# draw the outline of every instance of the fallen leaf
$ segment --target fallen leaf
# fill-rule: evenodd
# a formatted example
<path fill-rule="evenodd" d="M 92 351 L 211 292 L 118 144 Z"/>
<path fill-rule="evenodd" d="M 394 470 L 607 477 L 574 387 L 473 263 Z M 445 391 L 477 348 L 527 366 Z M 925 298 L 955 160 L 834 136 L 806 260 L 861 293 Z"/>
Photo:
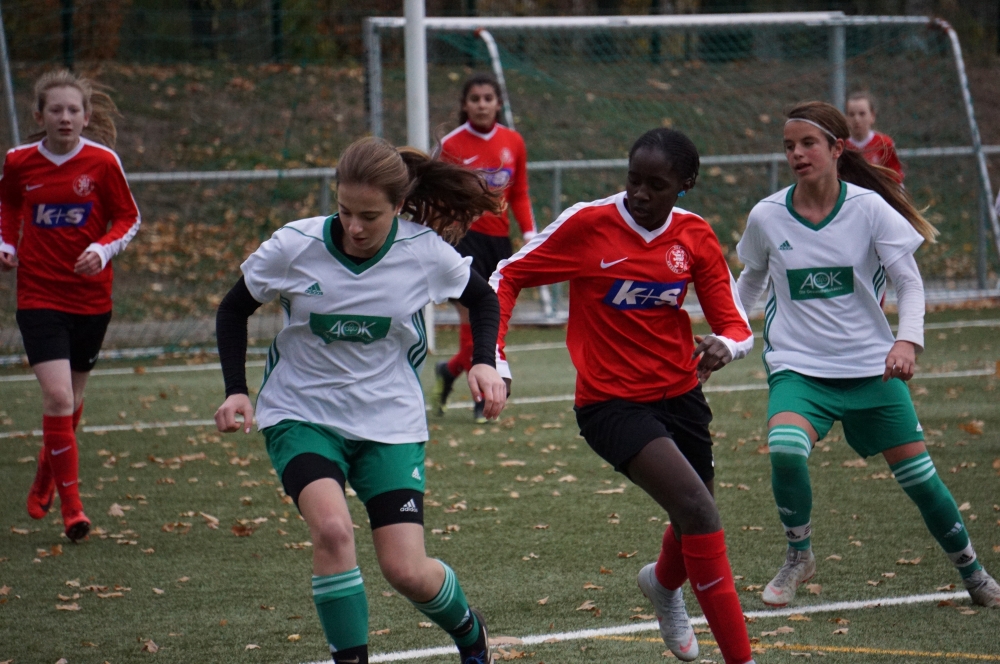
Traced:
<path fill-rule="evenodd" d="M 510 636 L 505 636 L 500 635 L 496 636 L 490 636 L 489 641 L 490 645 L 518 645 L 523 644 L 523 640 L 521 638 Z"/>
<path fill-rule="evenodd" d="M 500 462 L 500 465 L 504 467 L 525 466 L 526 462 L 519 460 L 508 460 Z"/>
<path fill-rule="evenodd" d="M 893 572 L 884 572 L 880 575 L 885 578 L 894 578 L 897 574 Z"/>
<path fill-rule="evenodd" d="M 788 621 L 811 621 L 810 617 L 800 614 L 793 614 L 788 617 Z"/>
<path fill-rule="evenodd" d="M 165 593 L 165 591 L 159 588 L 154 588 L 151 590 L 155 593 L 153 594 L 161 595 Z"/>
<path fill-rule="evenodd" d="M 624 487 L 619 487 L 617 488 L 609 489 L 594 491 L 595 494 L 605 495 L 616 494 L 623 494 L 625 490 Z"/>
<path fill-rule="evenodd" d="M 537 604 L 543 606 L 547 604 L 548 602 L 549 596 L 547 596 L 538 600 L 537 599 Z"/>
<path fill-rule="evenodd" d="M 966 607 L 959 610 L 959 613 L 963 615 L 975 615 L 979 612 Z"/>
<path fill-rule="evenodd" d="M 386 629 L 376 630 L 371 633 L 374 635 L 385 635 L 389 634 L 391 630 L 387 628 Z M 297 636 L 299 635 L 294 635 Z"/>
<path fill-rule="evenodd" d="M 962 512 L 967 511 L 971 509 L 971 505 L 970 502 L 963 502 L 958 508 L 960 512 Z"/>
<path fill-rule="evenodd" d="M 577 478 L 571 474 L 568 474 L 561 477 L 556 481 L 560 482 L 576 482 Z"/>
<path fill-rule="evenodd" d="M 624 552 L 618 552 L 617 557 L 620 558 L 626 558 L 624 559 L 635 557 L 633 556 L 637 555 L 638 551 L 634 551 L 630 553 Z"/>
<path fill-rule="evenodd" d="M 245 646 L 245 651 L 260 649 L 260 646 L 256 644 L 247 644 L 249 645 Z"/>
<path fill-rule="evenodd" d="M 584 591 L 585 590 L 602 590 L 604 586 L 599 586 L 594 584 L 591 582 L 586 582 L 583 586 Z"/>
<path fill-rule="evenodd" d="M 231 530 L 236 537 L 246 537 L 250 536 L 254 533 L 256 526 L 252 524 L 243 524 L 237 523 L 232 526 Z"/>
<path fill-rule="evenodd" d="M 77 603 L 73 602 L 68 604 L 57 604 L 55 608 L 62 611 L 78 611 L 82 609 Z"/>
<path fill-rule="evenodd" d="M 97 593 L 97 597 L 102 599 L 115 598 L 119 598 L 124 597 L 124 593 L 120 592 L 110 592 L 108 593 Z"/>
<path fill-rule="evenodd" d="M 937 591 L 947 591 L 954 590 L 956 586 L 956 585 L 952 583 L 948 583 L 950 584 L 943 585 L 936 588 Z"/>
<path fill-rule="evenodd" d="M 822 590 L 821 584 L 807 584 L 806 587 L 809 593 L 815 595 L 820 595 Z"/>
<path fill-rule="evenodd" d="M 845 628 L 839 628 L 831 632 L 835 635 L 843 635 L 848 633 L 849 629 L 850 628 L 843 627 Z"/>
<path fill-rule="evenodd" d="M 575 609 L 578 611 L 591 611 L 597 608 L 595 602 L 592 600 L 587 600 Z"/>
<path fill-rule="evenodd" d="M 656 619 L 656 614 L 637 614 L 630 616 L 630 620 L 651 620 Z"/>
<path fill-rule="evenodd" d="M 842 462 L 841 466 L 847 468 L 866 468 L 868 465 L 864 459 L 859 458 L 857 459 L 849 460 Z"/>
<path fill-rule="evenodd" d="M 287 636 L 287 641 L 292 642 L 296 642 L 300 640 L 301 638 L 300 634 L 292 634 Z"/>
<path fill-rule="evenodd" d="M 124 511 L 122 506 L 117 503 L 113 503 L 108 510 L 108 515 L 114 517 L 124 517 L 125 515 Z"/>
<path fill-rule="evenodd" d="M 959 424 L 957 427 L 972 435 L 979 435 L 983 434 L 985 423 L 981 420 L 973 419 L 966 423 Z"/>
<path fill-rule="evenodd" d="M 13 527 L 13 525 L 10 529 L 12 533 L 20 535 L 28 535 L 30 530 L 21 528 Z"/>
<path fill-rule="evenodd" d="M 418 622 L 418 627 L 421 628 L 430 628 L 434 627 L 434 623 L 430 622 Z"/>
<path fill-rule="evenodd" d="M 613 570 L 603 567 L 605 566 L 601 566 L 599 572 L 601 574 L 605 575 L 609 575 L 613 574 Z"/>
<path fill-rule="evenodd" d="M 830 556 L 827 556 L 826 560 L 840 561 L 843 558 L 839 555 L 835 554 L 831 554 Z"/>
<path fill-rule="evenodd" d="M 918 565 L 921 561 L 923 557 L 915 557 L 917 558 L 909 559 L 901 558 L 896 561 L 896 565 Z"/>

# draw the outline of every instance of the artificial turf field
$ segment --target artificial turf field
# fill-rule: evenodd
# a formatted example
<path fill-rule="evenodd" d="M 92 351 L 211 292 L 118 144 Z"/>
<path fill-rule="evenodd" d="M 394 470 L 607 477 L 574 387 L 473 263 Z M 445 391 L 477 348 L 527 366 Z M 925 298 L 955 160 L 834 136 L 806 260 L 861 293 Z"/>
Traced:
<path fill-rule="evenodd" d="M 172 423 L 210 419 L 223 396 L 220 372 L 166 359 L 141 363 L 102 362 L 97 369 L 128 369 L 123 374 L 93 376 L 87 390 L 85 427 L 128 425 L 128 430 L 79 433 L 82 494 L 95 529 L 89 540 L 74 546 L 65 539 L 57 515 L 35 523 L 23 508 L 41 438 L 9 435 L 40 426 L 40 397 L 36 382 L 13 379 L 23 368 L 0 371 L 0 654 L 0 663 L 89 662 L 309 662 L 329 659 L 311 599 L 309 532 L 292 505 L 283 502 L 259 433 L 218 435 L 211 426 L 133 427 L 134 423 Z M 471 602 L 486 612 L 493 636 L 532 637 L 502 648 L 501 658 L 531 662 L 660 662 L 665 647 L 649 624 L 652 610 L 635 585 L 636 572 L 658 553 L 666 516 L 648 497 L 604 465 L 579 436 L 569 399 L 516 403 L 572 395 L 575 376 L 559 329 L 524 329 L 511 332 L 514 399 L 496 424 L 474 426 L 469 409 L 456 406 L 442 418 L 432 417 L 428 456 L 427 549 L 454 567 Z M 748 625 L 759 662 L 799 662 L 804 657 L 830 662 L 1000 661 L 1000 612 L 970 608 L 967 596 L 860 609 L 867 602 L 962 590 L 954 572 L 880 457 L 860 468 L 838 425 L 810 460 L 814 490 L 813 541 L 819 564 L 813 593 L 801 588 L 794 615 L 759 615 Z M 995 367 L 1000 355 L 1000 310 L 928 314 L 927 348 L 911 388 L 938 470 L 961 506 L 981 560 L 995 574 L 1000 571 L 1000 418 Z M 751 357 L 726 368 L 709 382 L 716 440 L 717 496 L 743 607 L 749 613 L 766 610 L 758 593 L 783 561 L 784 541 L 771 496 L 764 424 L 766 396 L 758 343 Z M 371 652 L 380 653 L 448 646 L 450 640 L 383 582 L 374 559 L 364 507 L 355 498 L 350 500 L 371 610 Z M 723 661 L 703 632 L 701 661 Z M 433 662 L 458 661 L 451 653 L 411 660 Z M 439 348 L 454 347 L 454 333 L 440 333 Z M 832 611 L 814 607 L 835 602 L 856 602 Z M 431 387 L 432 356 L 425 368 L 425 387 Z M 454 400 L 467 401 L 467 390 L 460 384 Z M 689 611 L 701 614 L 688 589 Z M 252 383 L 261 377 L 258 366 L 248 371 Z"/>

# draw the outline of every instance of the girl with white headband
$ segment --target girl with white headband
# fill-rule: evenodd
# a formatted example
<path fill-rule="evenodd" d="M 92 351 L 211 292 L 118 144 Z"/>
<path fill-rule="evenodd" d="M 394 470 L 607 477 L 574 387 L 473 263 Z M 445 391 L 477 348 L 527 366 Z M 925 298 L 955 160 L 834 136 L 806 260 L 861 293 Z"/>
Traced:
<path fill-rule="evenodd" d="M 974 603 L 1000 609 L 1000 585 L 981 567 L 952 495 L 937 474 L 924 443 L 924 436 L 905 382 L 913 376 L 916 353 L 923 349 L 924 292 L 914 253 L 925 240 L 933 243 L 937 232 L 916 209 L 889 169 L 867 163 L 860 152 L 844 149 L 849 133 L 847 120 L 834 106 L 821 102 L 805 102 L 792 109 L 784 128 L 784 151 L 797 183 L 762 200 L 753 208 L 736 252 L 745 266 L 737 285 L 742 304 L 749 312 L 770 282 L 765 310 L 763 358 L 769 382 L 768 433 L 773 491 L 788 543 L 785 563 L 763 592 L 764 603 L 781 607 L 791 602 L 799 585 L 815 576 L 816 564 L 810 541 L 812 497 L 807 461 L 816 442 L 828 433 L 835 419 L 842 422 L 847 442 L 862 458 L 882 453 L 903 490 L 918 507 L 929 530 L 960 573 Z M 894 282 L 898 300 L 899 326 L 895 339 L 882 309 L 887 276 Z"/>

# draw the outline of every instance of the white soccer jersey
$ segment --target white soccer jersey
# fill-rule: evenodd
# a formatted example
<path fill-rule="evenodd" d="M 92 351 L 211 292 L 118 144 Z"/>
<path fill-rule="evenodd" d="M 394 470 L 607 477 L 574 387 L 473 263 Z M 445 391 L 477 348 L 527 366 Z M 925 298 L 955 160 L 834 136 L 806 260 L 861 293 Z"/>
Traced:
<path fill-rule="evenodd" d="M 765 315 L 763 359 L 769 374 L 788 369 L 813 377 L 844 378 L 881 375 L 885 368 L 885 358 L 895 340 L 881 307 L 886 283 L 885 268 L 907 254 L 912 254 L 924 240 L 905 219 L 875 192 L 842 182 L 840 196 L 829 216 L 817 225 L 800 217 L 792 208 L 792 186 L 759 202 L 750 213 L 744 235 L 736 246 L 740 260 L 751 269 L 768 271 L 770 279 Z"/>
<path fill-rule="evenodd" d="M 292 222 L 277 231 L 240 266 L 250 293 L 260 303 L 280 298 L 286 322 L 269 349 L 256 415 L 260 429 L 288 419 L 327 425 L 348 439 L 395 443 L 424 442 L 428 437 L 424 400 L 419 375 L 427 349 L 422 308 L 430 301 L 437 303 L 461 296 L 469 279 L 471 258 L 464 258 L 428 227 L 397 219 L 381 251 L 358 266 L 335 247 L 331 237 L 331 224 L 340 222 L 336 217 L 316 217 Z"/>

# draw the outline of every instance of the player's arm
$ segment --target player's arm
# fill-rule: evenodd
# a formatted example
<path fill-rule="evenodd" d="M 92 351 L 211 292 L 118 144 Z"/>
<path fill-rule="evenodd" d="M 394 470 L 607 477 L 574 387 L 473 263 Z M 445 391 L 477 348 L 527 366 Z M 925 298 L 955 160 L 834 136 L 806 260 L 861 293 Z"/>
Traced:
<path fill-rule="evenodd" d="M 507 394 L 507 386 L 496 370 L 495 347 L 498 332 L 500 315 L 499 303 L 496 295 L 485 279 L 474 270 L 470 270 L 469 280 L 458 301 L 468 309 L 473 339 L 472 367 L 468 373 L 468 380 L 473 397 L 476 402 L 484 402 L 484 414 L 489 420 L 498 417 L 506 402 Z"/>
<path fill-rule="evenodd" d="M 714 233 L 708 228 L 695 251 L 692 273 L 695 288 L 706 319 L 712 330 L 712 334 L 705 337 L 695 349 L 694 356 L 701 356 L 698 365 L 699 378 L 704 379 L 730 362 L 745 357 L 753 347 L 753 336 L 733 278 Z"/>
<path fill-rule="evenodd" d="M 500 307 L 500 322 L 497 340 L 497 369 L 503 378 L 510 379 L 511 375 L 504 354 L 505 338 L 513 309 L 520 291 L 524 288 L 535 287 L 570 280 L 578 274 L 586 247 L 586 223 L 578 221 L 576 216 L 579 206 L 574 206 L 568 210 L 509 259 L 502 261 L 490 279 L 489 284 L 497 294 Z"/>
<path fill-rule="evenodd" d="M 510 209 L 515 217 L 525 242 L 529 242 L 537 233 L 528 187 L 527 160 L 526 150 L 523 139 L 517 134 L 518 144 L 515 153 L 514 179 L 507 191 L 507 197 Z"/>
<path fill-rule="evenodd" d="M 121 164 L 115 155 L 113 163 L 109 163 L 103 174 L 101 185 L 102 206 L 107 212 L 109 220 L 109 228 L 102 237 L 88 246 L 78 259 L 74 271 L 79 274 L 92 276 L 103 270 L 111 259 L 125 248 L 138 231 L 141 224 L 141 216 L 127 183 Z"/>
<path fill-rule="evenodd" d="M 22 218 L 21 210 L 23 202 L 19 180 L 10 165 L 9 153 L 3 167 L 3 172 L 0 178 L 0 270 L 9 271 L 17 266 L 17 247 L 21 230 Z"/>
<path fill-rule="evenodd" d="M 917 354 L 923 351 L 924 343 L 924 325 L 925 303 L 924 288 L 917 264 L 912 254 L 904 254 L 900 259 L 886 267 L 886 271 L 894 286 L 897 294 L 898 316 L 899 323 L 895 342 L 886 358 L 883 380 L 887 381 L 894 377 L 907 381 L 913 376 Z"/>
<path fill-rule="evenodd" d="M 237 413 L 243 417 L 242 427 L 245 433 L 249 433 L 253 419 L 253 407 L 248 395 L 245 366 L 248 341 L 248 319 L 262 304 L 253 297 L 247 287 L 245 278 L 241 276 L 239 280 L 222 300 L 217 311 L 216 324 L 217 342 L 227 398 L 214 415 L 219 432 L 237 432 L 242 426 L 236 419 Z"/>
<path fill-rule="evenodd" d="M 902 184 L 905 177 L 902 166 L 895 148 L 894 143 L 890 137 L 886 136 L 884 145 L 883 164 L 886 167 L 891 169 L 896 173 L 898 182 Z"/>

